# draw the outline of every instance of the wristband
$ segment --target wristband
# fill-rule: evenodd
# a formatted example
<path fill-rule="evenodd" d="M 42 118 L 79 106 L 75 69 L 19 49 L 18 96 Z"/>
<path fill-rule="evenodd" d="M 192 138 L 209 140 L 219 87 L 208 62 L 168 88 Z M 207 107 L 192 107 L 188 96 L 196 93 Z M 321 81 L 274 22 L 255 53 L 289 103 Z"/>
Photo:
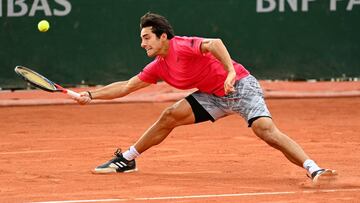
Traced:
<path fill-rule="evenodd" d="M 92 95 L 90 91 L 87 91 L 88 94 L 90 99 L 92 100 L 93 99 Z"/>

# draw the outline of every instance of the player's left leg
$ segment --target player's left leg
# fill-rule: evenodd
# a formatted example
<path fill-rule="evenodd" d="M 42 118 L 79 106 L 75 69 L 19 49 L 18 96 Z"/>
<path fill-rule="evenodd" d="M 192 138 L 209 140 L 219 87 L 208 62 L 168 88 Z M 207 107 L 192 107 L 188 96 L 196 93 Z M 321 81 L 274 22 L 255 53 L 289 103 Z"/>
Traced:
<path fill-rule="evenodd" d="M 257 136 L 274 148 L 280 150 L 286 157 L 290 161 L 298 166 L 303 167 L 307 170 L 314 182 L 318 180 L 320 176 L 323 177 L 327 175 L 333 176 L 336 172 L 334 170 L 324 169 L 320 168 L 304 151 L 297 143 L 278 129 L 273 122 L 271 115 L 267 107 L 263 97 L 263 93 L 259 83 L 252 75 L 240 80 L 235 84 L 236 92 L 228 97 L 225 97 L 231 105 L 230 109 L 238 113 L 247 120 L 249 125 Z M 240 100 L 238 103 L 236 99 Z"/>
<path fill-rule="evenodd" d="M 320 168 L 314 161 L 309 158 L 309 157 L 300 146 L 299 144 L 283 133 L 276 127 L 271 118 L 267 117 L 260 117 L 253 122 L 251 126 L 254 133 L 268 144 L 274 148 L 282 152 L 288 160 L 297 165 L 305 168 L 308 172 L 314 183 L 318 183 L 318 179 L 324 178 L 322 179 L 334 178 L 332 177 L 338 173 L 334 170 Z"/>
<path fill-rule="evenodd" d="M 254 121 L 251 125 L 252 129 L 256 135 L 268 144 L 274 148 L 279 150 L 293 163 L 303 168 L 303 164 L 309 157 L 299 145 L 293 140 L 289 137 L 283 133 L 276 127 L 271 118 L 267 117 L 261 117 Z"/>

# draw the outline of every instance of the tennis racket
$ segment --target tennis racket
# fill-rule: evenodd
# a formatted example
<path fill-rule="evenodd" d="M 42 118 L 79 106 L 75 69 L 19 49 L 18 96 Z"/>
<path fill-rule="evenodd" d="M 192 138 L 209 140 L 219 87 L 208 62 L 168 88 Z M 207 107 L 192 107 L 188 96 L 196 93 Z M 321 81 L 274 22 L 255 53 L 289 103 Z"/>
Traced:
<path fill-rule="evenodd" d="M 50 92 L 61 92 L 67 94 L 73 98 L 80 98 L 80 94 L 70 90 L 66 89 L 55 83 L 51 81 L 45 77 L 34 71 L 28 68 L 21 66 L 16 66 L 15 68 L 15 72 L 25 80 L 34 86 L 43 90 Z"/>

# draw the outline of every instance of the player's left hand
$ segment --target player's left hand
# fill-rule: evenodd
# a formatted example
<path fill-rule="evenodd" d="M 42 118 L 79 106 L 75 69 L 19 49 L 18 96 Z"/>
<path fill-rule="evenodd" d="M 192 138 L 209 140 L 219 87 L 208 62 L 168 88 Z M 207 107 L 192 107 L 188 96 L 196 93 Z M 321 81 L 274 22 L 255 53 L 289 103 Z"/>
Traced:
<path fill-rule="evenodd" d="M 226 95 L 230 93 L 235 91 L 235 90 L 234 86 L 236 77 L 236 72 L 234 71 L 230 71 L 232 72 L 229 72 L 226 79 L 224 83 L 224 90 Z"/>

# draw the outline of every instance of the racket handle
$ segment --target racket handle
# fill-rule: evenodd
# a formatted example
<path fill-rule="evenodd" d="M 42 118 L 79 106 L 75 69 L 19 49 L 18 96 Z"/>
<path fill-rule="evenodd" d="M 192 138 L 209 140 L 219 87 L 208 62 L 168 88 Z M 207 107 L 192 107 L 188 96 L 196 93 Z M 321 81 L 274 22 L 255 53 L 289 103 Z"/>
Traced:
<path fill-rule="evenodd" d="M 66 93 L 72 97 L 75 98 L 80 98 L 81 97 L 80 94 L 71 90 L 66 89 Z"/>

